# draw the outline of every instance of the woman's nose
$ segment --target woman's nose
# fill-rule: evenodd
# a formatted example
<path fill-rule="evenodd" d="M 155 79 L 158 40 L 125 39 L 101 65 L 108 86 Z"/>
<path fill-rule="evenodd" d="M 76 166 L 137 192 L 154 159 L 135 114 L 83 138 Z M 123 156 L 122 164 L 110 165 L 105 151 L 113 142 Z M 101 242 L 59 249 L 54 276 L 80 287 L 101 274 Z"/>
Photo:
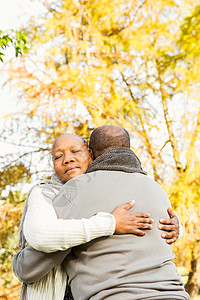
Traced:
<path fill-rule="evenodd" d="M 69 154 L 65 154 L 63 162 L 65 165 L 69 163 L 70 162 L 76 161 L 75 160 L 72 154 L 70 152 Z"/>

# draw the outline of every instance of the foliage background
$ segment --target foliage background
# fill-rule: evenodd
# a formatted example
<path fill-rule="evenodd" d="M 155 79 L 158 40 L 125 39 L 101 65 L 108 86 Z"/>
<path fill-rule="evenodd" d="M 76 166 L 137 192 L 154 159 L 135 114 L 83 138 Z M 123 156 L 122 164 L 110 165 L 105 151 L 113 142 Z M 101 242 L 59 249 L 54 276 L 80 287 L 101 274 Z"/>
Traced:
<path fill-rule="evenodd" d="M 17 145 L 17 151 L 2 157 L 0 162 L 1 218 L 0 232 L 1 240 L 1 276 L 0 299 L 18 299 L 19 283 L 12 273 L 11 262 L 12 256 L 17 250 L 17 233 L 26 195 L 23 191 L 23 187 L 49 175 L 53 171 L 48 157 L 51 145 L 56 136 L 66 132 L 76 133 L 88 138 L 93 128 L 105 124 L 115 124 L 125 127 L 131 135 L 132 148 L 140 158 L 144 167 L 152 178 L 162 185 L 169 196 L 173 207 L 177 212 L 185 228 L 184 237 L 174 245 L 177 266 L 185 273 L 186 288 L 192 299 L 196 299 L 200 285 L 200 170 L 199 166 L 200 126 L 200 100 L 199 96 L 200 82 L 200 1 L 186 1 L 119 0 L 106 1 L 78 0 L 48 1 L 40 0 L 44 7 L 44 14 L 37 18 L 31 18 L 22 30 L 28 34 L 29 51 L 20 58 L 5 64 L 3 69 L 7 77 L 7 85 L 17 90 L 21 112 L 4 117 L 0 134 L 0 141 L 12 142 Z M 25 35 L 21 38 L 23 51 L 26 39 Z"/>

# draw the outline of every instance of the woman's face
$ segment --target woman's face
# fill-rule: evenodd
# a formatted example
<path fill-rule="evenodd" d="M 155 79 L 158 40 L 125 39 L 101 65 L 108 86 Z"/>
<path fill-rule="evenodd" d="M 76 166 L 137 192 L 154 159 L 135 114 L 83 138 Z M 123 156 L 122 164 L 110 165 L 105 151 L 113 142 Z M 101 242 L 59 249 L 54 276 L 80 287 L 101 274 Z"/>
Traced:
<path fill-rule="evenodd" d="M 52 154 L 53 154 L 54 169 L 57 176 L 60 180 L 64 183 L 73 178 L 85 173 L 92 160 L 89 154 L 88 150 L 83 141 L 80 137 L 73 135 L 64 135 L 57 138 L 53 146 Z"/>

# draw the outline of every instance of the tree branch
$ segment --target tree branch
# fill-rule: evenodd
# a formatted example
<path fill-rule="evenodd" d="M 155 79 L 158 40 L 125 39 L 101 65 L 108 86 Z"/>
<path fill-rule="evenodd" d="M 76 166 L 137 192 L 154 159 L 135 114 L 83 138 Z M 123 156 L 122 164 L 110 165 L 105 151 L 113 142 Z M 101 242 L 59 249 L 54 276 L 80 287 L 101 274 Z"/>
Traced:
<path fill-rule="evenodd" d="M 161 101 L 163 109 L 164 116 L 167 129 L 170 143 L 172 148 L 173 156 L 175 163 L 177 171 L 181 172 L 182 170 L 183 172 L 183 168 L 179 158 L 180 154 L 178 150 L 177 141 L 174 135 L 172 128 L 172 121 L 169 115 L 167 100 L 167 96 L 168 96 L 163 86 L 163 79 L 161 78 L 163 74 L 161 72 L 159 67 L 159 63 L 157 59 L 156 60 L 158 76 L 158 80 L 160 85 L 161 99 Z"/>

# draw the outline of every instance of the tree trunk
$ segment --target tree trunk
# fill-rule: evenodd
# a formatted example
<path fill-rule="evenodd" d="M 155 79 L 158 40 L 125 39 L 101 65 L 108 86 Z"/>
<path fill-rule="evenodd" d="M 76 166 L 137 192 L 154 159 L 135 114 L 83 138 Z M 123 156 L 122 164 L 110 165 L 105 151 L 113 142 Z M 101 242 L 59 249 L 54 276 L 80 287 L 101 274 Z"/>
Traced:
<path fill-rule="evenodd" d="M 186 284 L 185 289 L 188 293 L 190 296 L 191 300 L 197 300 L 198 293 L 200 288 L 200 257 L 195 257 L 193 256 L 191 263 L 191 269 L 189 275 L 188 280 Z"/>

